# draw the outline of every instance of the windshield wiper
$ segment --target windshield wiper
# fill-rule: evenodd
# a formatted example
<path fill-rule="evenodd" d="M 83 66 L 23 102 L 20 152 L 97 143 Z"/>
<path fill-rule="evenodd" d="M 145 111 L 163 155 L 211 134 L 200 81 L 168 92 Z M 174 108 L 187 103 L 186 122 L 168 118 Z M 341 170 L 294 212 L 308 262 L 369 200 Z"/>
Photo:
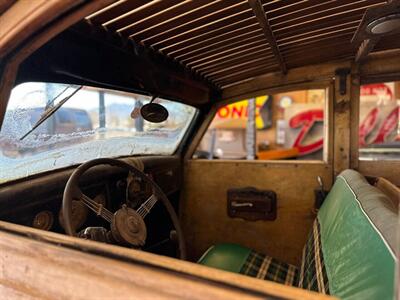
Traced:
<path fill-rule="evenodd" d="M 19 139 L 22 140 L 28 136 L 31 133 L 45 121 L 51 116 L 64 104 L 78 92 L 82 87 L 83 86 L 80 86 L 74 90 L 71 94 L 66 97 L 54 106 L 49 107 L 49 105 L 46 105 L 46 109 L 40 118 L 30 130 L 24 135 Z M 53 99 L 50 103 L 54 103 L 54 101 L 67 89 L 65 89 Z"/>

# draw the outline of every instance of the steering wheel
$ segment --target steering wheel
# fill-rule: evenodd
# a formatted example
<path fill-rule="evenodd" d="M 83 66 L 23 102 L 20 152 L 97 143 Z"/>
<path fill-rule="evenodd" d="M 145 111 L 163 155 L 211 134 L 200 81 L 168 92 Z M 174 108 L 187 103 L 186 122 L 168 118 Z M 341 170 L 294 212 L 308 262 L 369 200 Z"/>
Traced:
<path fill-rule="evenodd" d="M 73 225 L 72 216 L 72 200 L 79 200 L 91 210 L 108 222 L 111 226 L 111 231 L 109 234 L 110 239 L 119 244 L 140 247 L 144 245 L 147 233 L 147 231 L 144 219 L 159 199 L 163 203 L 169 215 L 176 230 L 179 249 L 179 256 L 182 260 L 186 258 L 186 252 L 185 243 L 182 230 L 177 216 L 173 207 L 165 194 L 161 189 L 151 178 L 135 167 L 125 162 L 116 159 L 104 158 L 89 161 L 84 163 L 74 170 L 67 183 L 64 191 L 62 207 L 64 228 L 67 234 L 71 236 L 77 236 L 76 230 Z M 79 187 L 79 180 L 82 174 L 91 168 L 98 165 L 108 165 L 122 168 L 132 173 L 151 185 L 153 191 L 151 196 L 136 210 L 123 205 L 122 208 L 113 213 L 83 193 Z"/>

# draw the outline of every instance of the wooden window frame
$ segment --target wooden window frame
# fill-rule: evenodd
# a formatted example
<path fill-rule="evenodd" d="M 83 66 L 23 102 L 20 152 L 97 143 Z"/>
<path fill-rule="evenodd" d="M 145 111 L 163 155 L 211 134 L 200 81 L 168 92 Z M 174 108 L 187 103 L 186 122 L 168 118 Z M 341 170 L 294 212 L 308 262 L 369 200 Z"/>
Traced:
<path fill-rule="evenodd" d="M 253 162 L 266 163 L 273 163 L 298 164 L 307 164 L 314 163 L 331 165 L 333 160 L 333 116 L 334 112 L 333 108 L 334 96 L 334 79 L 324 79 L 324 80 L 294 84 L 283 85 L 279 87 L 265 89 L 242 96 L 238 96 L 215 103 L 210 110 L 206 117 L 204 122 L 195 136 L 185 155 L 184 159 L 185 161 L 192 160 L 192 157 L 197 148 L 208 129 L 218 110 L 222 107 L 245 99 L 254 98 L 260 96 L 271 95 L 281 93 L 314 89 L 324 89 L 326 92 L 326 100 L 324 106 L 324 111 L 325 115 L 324 120 L 324 135 L 323 156 L 322 160 L 286 160 L 282 159 L 276 160 L 256 160 Z M 247 160 L 229 160 L 224 159 L 224 161 L 245 162 L 250 162 Z"/>
<path fill-rule="evenodd" d="M 352 82 L 351 123 L 351 154 L 350 167 L 357 170 L 361 173 L 367 176 L 384 177 L 396 185 L 400 187 L 400 179 L 398 175 L 398 170 L 400 170 L 400 160 L 359 160 L 359 147 L 358 143 L 360 102 L 360 87 L 364 84 L 384 82 L 400 80 L 400 62 L 398 58 L 400 55 L 400 50 L 394 50 L 375 54 L 371 56 L 365 64 L 359 66 L 358 71 L 353 77 Z"/>

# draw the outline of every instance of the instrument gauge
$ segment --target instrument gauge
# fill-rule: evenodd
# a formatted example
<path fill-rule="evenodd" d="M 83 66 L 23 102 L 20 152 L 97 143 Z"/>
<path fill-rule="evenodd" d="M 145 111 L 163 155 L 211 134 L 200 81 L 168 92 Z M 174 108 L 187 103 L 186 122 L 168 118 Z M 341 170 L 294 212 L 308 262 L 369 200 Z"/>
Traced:
<path fill-rule="evenodd" d="M 42 230 L 46 230 L 46 231 L 50 230 L 53 225 L 54 221 L 54 217 L 52 212 L 48 211 L 42 211 L 38 213 L 37 213 L 34 218 L 32 223 L 32 227 Z"/>

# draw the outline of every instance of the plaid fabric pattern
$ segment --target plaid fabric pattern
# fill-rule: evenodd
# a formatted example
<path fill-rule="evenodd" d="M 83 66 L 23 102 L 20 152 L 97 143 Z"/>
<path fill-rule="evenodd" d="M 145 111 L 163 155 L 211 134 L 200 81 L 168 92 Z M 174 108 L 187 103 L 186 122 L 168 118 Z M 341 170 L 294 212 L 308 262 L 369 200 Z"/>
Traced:
<path fill-rule="evenodd" d="M 271 257 L 252 251 L 247 258 L 247 259 L 240 272 L 242 274 L 260 279 L 268 280 L 284 284 L 293 286 L 297 285 L 298 281 L 298 267 L 285 263 L 279 261 Z"/>
<path fill-rule="evenodd" d="M 313 224 L 313 226 L 306 244 L 303 250 L 302 262 L 300 270 L 299 280 L 298 287 L 319 292 L 320 293 L 329 294 L 329 285 L 321 247 L 321 242 L 320 227 L 317 217 Z"/>

